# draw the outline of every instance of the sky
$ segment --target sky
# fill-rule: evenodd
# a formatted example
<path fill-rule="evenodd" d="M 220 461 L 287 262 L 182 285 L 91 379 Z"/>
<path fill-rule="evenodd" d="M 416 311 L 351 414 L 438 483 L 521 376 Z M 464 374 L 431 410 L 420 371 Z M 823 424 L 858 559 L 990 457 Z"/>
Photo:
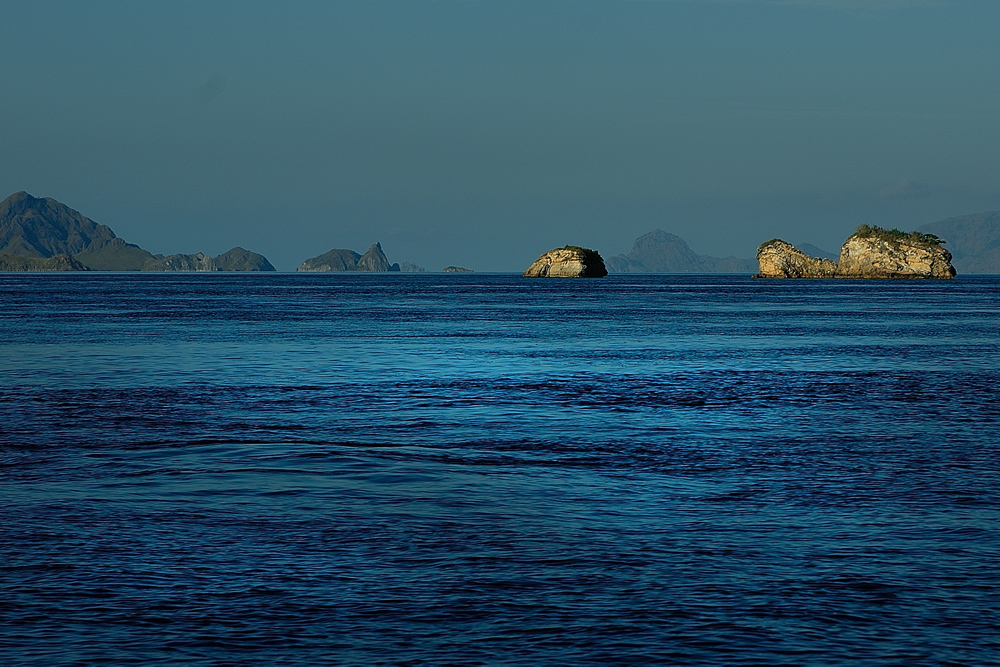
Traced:
<path fill-rule="evenodd" d="M 150 251 L 219 254 L 236 245 L 262 253 L 280 270 L 292 271 L 305 259 L 339 247 L 362 252 L 379 240 L 390 261 L 410 261 L 435 271 L 453 263 L 480 271 L 521 271 L 546 250 L 568 244 L 597 248 L 605 257 L 628 251 L 636 237 L 657 228 L 682 236 L 701 255 L 753 257 L 759 244 L 774 237 L 835 251 L 860 222 L 908 230 L 943 218 L 1000 208 L 1000 1 L 950 0 L 428 0 L 333 2 L 100 2 L 0 2 L 0 198 L 19 190 L 57 199 Z"/>

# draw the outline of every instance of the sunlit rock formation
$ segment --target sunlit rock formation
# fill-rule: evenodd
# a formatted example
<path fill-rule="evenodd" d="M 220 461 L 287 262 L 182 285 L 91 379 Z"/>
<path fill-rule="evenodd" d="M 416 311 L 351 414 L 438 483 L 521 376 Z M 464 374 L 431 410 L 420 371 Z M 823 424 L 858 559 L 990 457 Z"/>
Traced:
<path fill-rule="evenodd" d="M 855 233 L 842 245 L 839 262 L 809 256 L 784 241 L 774 239 L 763 244 L 758 248 L 759 278 L 848 278 L 881 279 L 910 278 L 951 279 L 957 274 L 951 263 L 951 255 L 943 246 L 944 241 L 932 234 L 917 232 L 906 233 L 895 229 L 887 230 L 875 226 L 861 225 Z"/>
<path fill-rule="evenodd" d="M 759 270 L 758 277 L 767 278 L 831 278 L 835 276 L 837 269 L 837 264 L 831 260 L 807 255 L 789 243 L 777 239 L 773 239 L 761 245 L 758 250 L 757 257 L 759 264 Z"/>
<path fill-rule="evenodd" d="M 916 232 L 907 235 L 896 230 L 887 231 L 876 227 L 861 226 L 857 233 L 851 236 L 842 247 L 836 277 L 851 278 L 918 278 L 951 279 L 956 275 L 956 269 L 951 265 L 951 253 L 943 247 L 940 240 L 935 235 Z"/>
<path fill-rule="evenodd" d="M 528 277 L 603 277 L 609 275 L 603 260 L 597 251 L 575 246 L 568 246 L 552 250 L 544 254 L 529 267 L 522 275 Z"/>

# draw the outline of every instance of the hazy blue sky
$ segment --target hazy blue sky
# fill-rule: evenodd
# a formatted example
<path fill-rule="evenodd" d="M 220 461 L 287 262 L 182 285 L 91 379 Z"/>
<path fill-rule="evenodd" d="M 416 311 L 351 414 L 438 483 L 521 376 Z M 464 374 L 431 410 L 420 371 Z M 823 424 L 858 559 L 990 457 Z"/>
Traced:
<path fill-rule="evenodd" d="M 264 253 L 282 271 L 335 246 L 362 251 L 379 239 L 391 261 L 412 261 L 434 270 L 453 263 L 484 271 L 521 270 L 546 249 L 570 243 L 595 247 L 607 256 L 627 251 L 636 237 L 657 227 L 681 235 L 701 254 L 751 256 L 760 242 L 776 236 L 833 250 L 861 222 L 910 228 L 954 215 L 1000 208 L 1000 1 L 790 0 L 531 1 L 213 2 L 0 2 L 0 198 L 18 190 L 59 199 L 153 252 L 221 252 L 237 244 Z"/>

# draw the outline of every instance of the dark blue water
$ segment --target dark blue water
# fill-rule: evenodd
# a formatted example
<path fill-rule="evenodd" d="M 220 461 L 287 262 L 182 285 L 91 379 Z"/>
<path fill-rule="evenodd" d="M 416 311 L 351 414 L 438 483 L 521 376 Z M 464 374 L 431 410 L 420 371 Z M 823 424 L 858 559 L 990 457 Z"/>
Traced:
<path fill-rule="evenodd" d="M 0 660 L 4 664 L 648 664 L 999 664 L 1000 653 L 1000 278 L 966 277 L 943 282 L 757 281 L 737 276 L 618 276 L 585 282 L 482 275 L 3 275 L 0 279 Z"/>

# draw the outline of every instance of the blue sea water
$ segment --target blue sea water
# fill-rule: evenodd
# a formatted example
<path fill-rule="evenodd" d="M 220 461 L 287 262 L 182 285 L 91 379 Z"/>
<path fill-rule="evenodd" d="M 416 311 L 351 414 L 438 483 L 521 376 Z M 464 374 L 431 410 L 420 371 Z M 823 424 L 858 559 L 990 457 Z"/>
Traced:
<path fill-rule="evenodd" d="M 954 281 L 761 281 L 742 276 L 614 276 L 599 280 L 539 280 L 507 275 L 0 274 L 0 664 L 490 664 L 1000 664 L 1000 278 L 961 276 Z"/>

